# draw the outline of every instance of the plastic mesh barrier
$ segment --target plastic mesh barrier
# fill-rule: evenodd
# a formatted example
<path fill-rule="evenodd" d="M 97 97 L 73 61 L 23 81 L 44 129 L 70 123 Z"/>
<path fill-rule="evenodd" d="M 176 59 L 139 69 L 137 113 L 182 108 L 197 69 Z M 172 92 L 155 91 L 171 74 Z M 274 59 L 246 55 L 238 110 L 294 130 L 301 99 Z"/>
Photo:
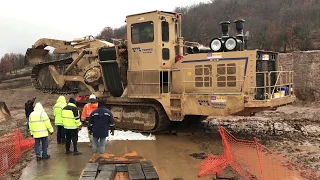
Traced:
<path fill-rule="evenodd" d="M 277 180 L 285 179 L 288 180 L 320 180 L 320 174 L 312 171 L 308 169 L 290 161 L 282 156 L 278 154 L 273 152 L 264 146 L 258 143 L 255 138 L 251 141 L 237 139 L 224 128 L 219 125 L 219 132 L 221 136 L 224 149 L 224 155 L 215 155 L 209 154 L 208 157 L 197 167 L 201 170 L 198 175 L 199 177 L 218 173 L 222 173 L 225 168 L 229 165 L 236 171 L 238 172 L 238 174 L 246 179 Z"/>
<path fill-rule="evenodd" d="M 34 140 L 32 137 L 28 138 L 24 138 L 22 134 L 19 129 L 10 132 L 0 137 L 0 179 L 6 172 L 7 174 L 8 170 L 15 166 L 16 163 L 20 160 L 23 153 L 29 150 L 34 147 Z"/>

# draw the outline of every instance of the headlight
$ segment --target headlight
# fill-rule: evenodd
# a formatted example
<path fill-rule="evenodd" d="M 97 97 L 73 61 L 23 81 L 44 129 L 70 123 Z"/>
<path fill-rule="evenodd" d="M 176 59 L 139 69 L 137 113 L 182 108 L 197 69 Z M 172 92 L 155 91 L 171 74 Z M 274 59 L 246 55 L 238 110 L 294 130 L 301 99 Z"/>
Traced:
<path fill-rule="evenodd" d="M 212 39 L 212 41 L 210 42 L 210 46 L 211 50 L 216 51 L 214 52 L 218 52 L 222 50 L 222 41 L 220 39 L 216 38 Z"/>
<path fill-rule="evenodd" d="M 227 51 L 232 51 L 236 49 L 237 47 L 237 40 L 235 38 L 231 37 L 229 37 L 225 42 L 225 47 Z"/>

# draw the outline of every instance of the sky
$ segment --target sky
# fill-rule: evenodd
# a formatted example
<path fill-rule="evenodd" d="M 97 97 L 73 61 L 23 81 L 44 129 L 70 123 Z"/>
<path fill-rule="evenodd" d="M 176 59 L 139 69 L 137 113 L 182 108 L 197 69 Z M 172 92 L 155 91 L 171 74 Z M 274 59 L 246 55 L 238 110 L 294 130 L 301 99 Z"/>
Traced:
<path fill-rule="evenodd" d="M 175 7 L 179 7 L 186 6 L 201 2 L 208 2 L 208 0 L 118 0 L 114 1 L 110 0 L 53 0 L 49 1 L 33 0 L 8 0 L 1 3 L 0 18 L 0 58 L 7 52 L 20 53 L 24 54 L 27 48 L 31 47 L 34 42 L 41 38 L 49 38 L 66 40 L 70 40 L 88 35 L 97 35 L 104 27 L 109 26 L 115 28 L 125 25 L 125 16 L 132 14 L 146 12 L 156 10 L 169 11 L 173 11 Z"/>

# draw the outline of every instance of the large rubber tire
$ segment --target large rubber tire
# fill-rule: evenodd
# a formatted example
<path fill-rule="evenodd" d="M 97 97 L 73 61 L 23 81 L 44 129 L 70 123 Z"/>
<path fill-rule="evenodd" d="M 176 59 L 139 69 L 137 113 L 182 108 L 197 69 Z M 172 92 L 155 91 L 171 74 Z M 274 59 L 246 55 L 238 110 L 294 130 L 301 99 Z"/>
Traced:
<path fill-rule="evenodd" d="M 100 48 L 98 54 L 99 54 L 99 58 L 101 62 L 102 69 L 102 73 L 105 80 L 106 87 L 112 96 L 116 97 L 120 97 L 123 93 L 124 90 L 123 87 L 120 72 L 117 62 L 115 62 L 116 58 L 116 49 L 113 47 L 104 48 Z M 107 62 L 109 63 L 104 63 Z"/>

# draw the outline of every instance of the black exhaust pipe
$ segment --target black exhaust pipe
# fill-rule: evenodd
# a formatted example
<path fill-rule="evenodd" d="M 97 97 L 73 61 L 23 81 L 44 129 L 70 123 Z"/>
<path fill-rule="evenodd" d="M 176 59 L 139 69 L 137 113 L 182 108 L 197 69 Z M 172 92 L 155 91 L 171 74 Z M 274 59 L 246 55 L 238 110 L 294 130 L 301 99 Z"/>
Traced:
<path fill-rule="evenodd" d="M 229 27 L 230 21 L 222 21 L 220 22 L 222 33 L 222 39 L 229 37 Z"/>
<path fill-rule="evenodd" d="M 211 51 L 212 50 L 208 47 L 194 47 L 193 49 L 193 53 L 196 53 L 194 54 L 199 53 L 206 53 Z"/>
<path fill-rule="evenodd" d="M 239 19 L 241 20 L 235 20 L 234 22 L 236 25 L 237 35 L 235 36 L 244 36 L 243 32 L 244 26 L 244 24 L 245 20 L 243 19 Z"/>
<path fill-rule="evenodd" d="M 235 20 L 234 22 L 236 25 L 236 29 L 237 33 L 236 38 L 239 40 L 241 40 L 241 43 L 239 48 L 241 49 L 239 50 L 244 50 L 245 45 L 243 44 L 245 44 L 244 33 L 243 34 L 244 24 L 245 20 L 243 19 L 238 19 L 240 20 Z"/>
<path fill-rule="evenodd" d="M 189 54 L 193 54 L 194 53 L 193 50 L 194 47 L 187 47 L 187 53 Z"/>

